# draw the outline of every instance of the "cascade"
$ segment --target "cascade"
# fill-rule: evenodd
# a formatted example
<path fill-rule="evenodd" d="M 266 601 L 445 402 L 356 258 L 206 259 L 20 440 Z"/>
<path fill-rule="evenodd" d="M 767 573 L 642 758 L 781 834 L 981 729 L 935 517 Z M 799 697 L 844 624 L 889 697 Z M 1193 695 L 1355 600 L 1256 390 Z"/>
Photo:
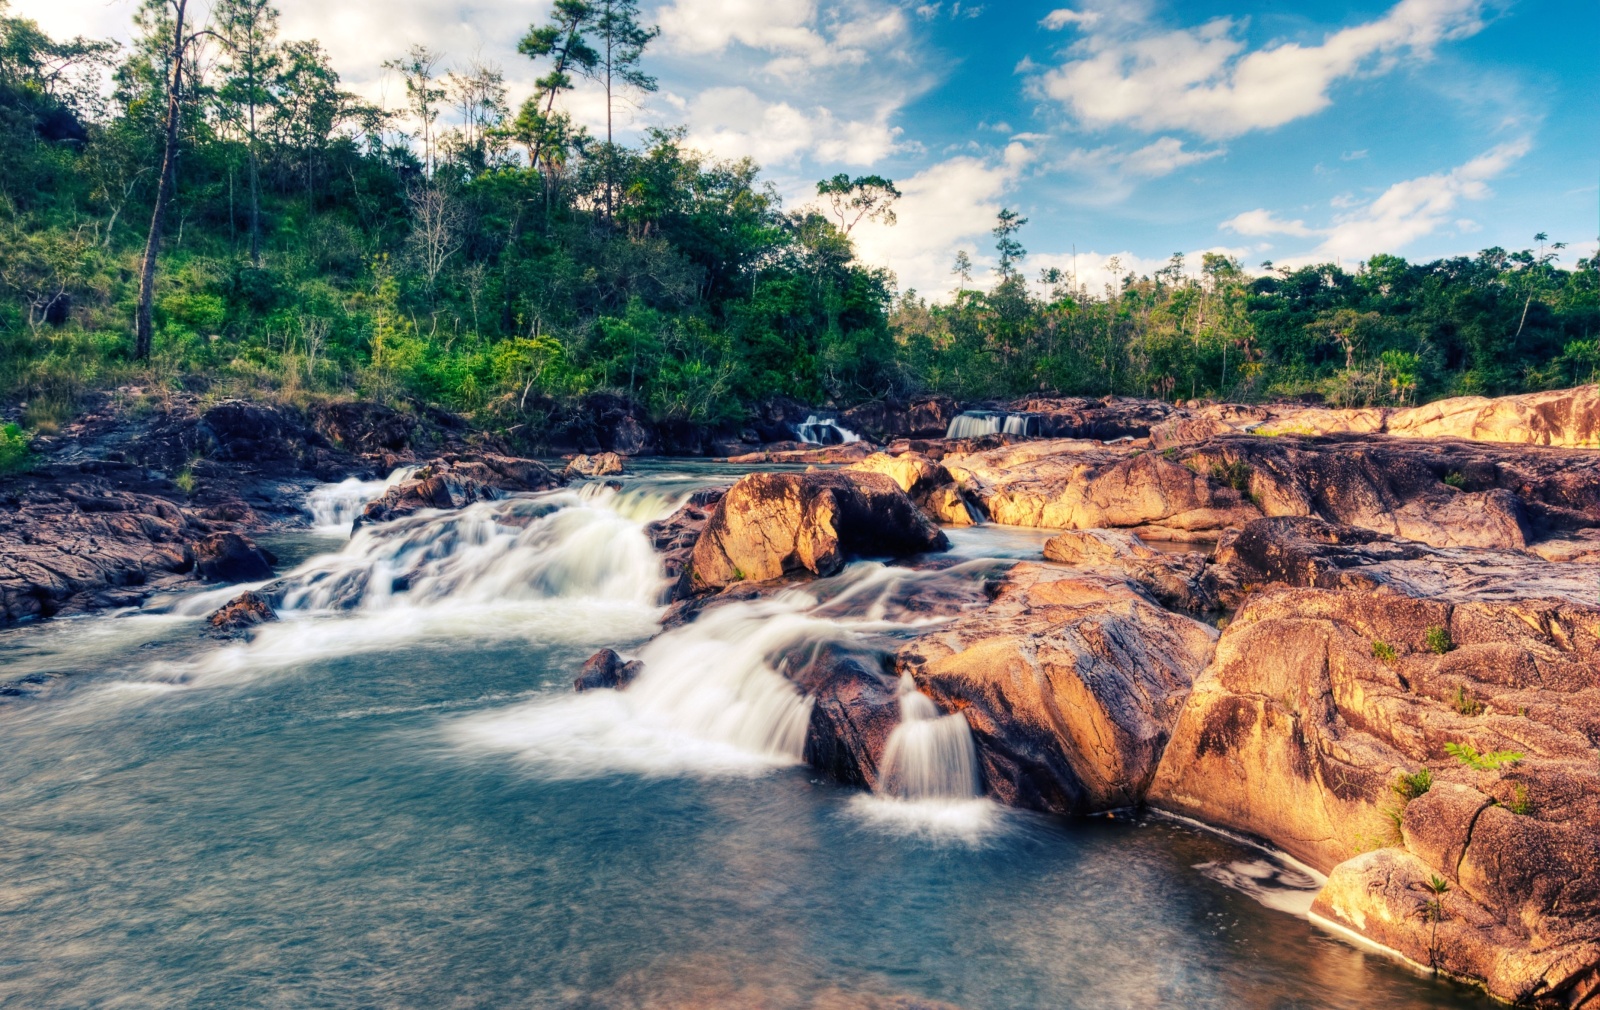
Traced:
<path fill-rule="evenodd" d="M 966 411 L 952 419 L 945 437 L 951 439 L 979 437 L 1002 432 L 1019 437 L 1033 437 L 1040 434 L 1040 420 L 1036 415 L 983 411 Z"/>
<path fill-rule="evenodd" d="M 831 445 L 860 442 L 860 435 L 839 425 L 836 420 L 829 418 L 821 418 L 813 414 L 808 416 L 806 421 L 796 426 L 796 435 L 799 440 L 810 444 Z"/>
<path fill-rule="evenodd" d="M 969 800 L 979 796 L 979 777 L 976 751 L 966 719 L 958 713 L 943 715 L 931 699 L 917 690 L 915 682 L 907 675 L 902 677 L 899 687 L 901 722 L 892 732 L 886 745 L 883 763 L 882 793 L 909 800 Z"/>
<path fill-rule="evenodd" d="M 319 535 L 347 537 L 351 534 L 353 525 L 362 508 L 368 503 L 382 496 L 385 491 L 411 476 L 416 470 L 415 465 L 396 468 L 386 479 L 365 481 L 352 477 L 338 483 L 321 485 L 309 493 L 305 505 L 312 518 L 313 531 Z"/>

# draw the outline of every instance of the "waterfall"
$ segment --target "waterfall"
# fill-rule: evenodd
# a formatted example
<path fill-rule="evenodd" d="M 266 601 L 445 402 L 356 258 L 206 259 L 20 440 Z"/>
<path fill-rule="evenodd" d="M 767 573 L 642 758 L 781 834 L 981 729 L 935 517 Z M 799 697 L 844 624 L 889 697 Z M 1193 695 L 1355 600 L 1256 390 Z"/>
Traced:
<path fill-rule="evenodd" d="M 381 496 L 389 488 L 410 477 L 416 470 L 415 465 L 396 468 L 386 479 L 367 481 L 351 478 L 338 483 L 319 485 L 308 494 L 305 507 L 312 517 L 313 531 L 319 535 L 346 537 L 350 535 L 355 520 L 365 505 Z"/>
<path fill-rule="evenodd" d="M 851 443 L 860 441 L 860 435 L 839 425 L 833 418 L 819 418 L 816 414 L 808 415 L 807 421 L 795 426 L 797 437 L 800 441 L 811 444 L 828 445 Z"/>
<path fill-rule="evenodd" d="M 969 800 L 979 796 L 979 773 L 975 746 L 966 719 L 958 713 L 942 715 L 933 701 L 919 691 L 909 676 L 903 676 L 899 685 L 901 722 L 892 732 L 886 745 L 883 763 L 883 793 L 908 800 Z"/>
<path fill-rule="evenodd" d="M 944 437 L 951 439 L 973 438 L 1001 432 L 1018 437 L 1034 437 L 1040 433 L 1040 420 L 1036 415 L 983 411 L 967 411 L 953 418 Z"/>

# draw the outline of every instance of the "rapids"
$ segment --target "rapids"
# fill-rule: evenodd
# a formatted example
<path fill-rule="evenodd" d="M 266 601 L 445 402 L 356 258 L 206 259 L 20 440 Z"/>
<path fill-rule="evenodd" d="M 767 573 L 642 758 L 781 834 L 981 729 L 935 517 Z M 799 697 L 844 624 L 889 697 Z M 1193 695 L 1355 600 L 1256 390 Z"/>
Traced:
<path fill-rule="evenodd" d="M 905 683 L 882 796 L 824 782 L 800 763 L 811 704 L 781 673 L 820 648 L 882 649 L 982 598 L 982 575 L 1034 542 L 998 527 L 961 531 L 956 565 L 932 572 L 865 563 L 762 599 L 730 604 L 660 635 L 662 575 L 642 528 L 700 486 L 734 479 L 735 469 L 642 460 L 616 490 L 597 484 L 406 519 L 329 542 L 376 486 L 319 488 L 320 531 L 299 538 L 301 563 L 260 589 L 282 600 L 283 618 L 246 643 L 201 636 L 200 618 L 241 586 L 157 601 L 141 610 L 0 631 L 0 1005 L 42 1010 L 91 1006 L 186 1007 L 872 1008 L 1469 1007 L 1489 1004 L 1320 932 L 1300 914 L 1314 881 L 1295 867 L 1237 841 L 1164 820 L 1066 822 L 1003 809 L 980 797 L 972 734 Z M 601 645 L 644 660 L 645 672 L 625 691 L 572 692 L 578 666 Z"/>

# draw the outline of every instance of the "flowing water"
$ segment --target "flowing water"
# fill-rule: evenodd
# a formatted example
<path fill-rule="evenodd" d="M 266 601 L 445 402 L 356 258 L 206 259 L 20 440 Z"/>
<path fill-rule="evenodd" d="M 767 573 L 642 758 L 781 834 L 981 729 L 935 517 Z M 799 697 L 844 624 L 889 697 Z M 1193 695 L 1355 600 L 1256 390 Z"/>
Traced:
<path fill-rule="evenodd" d="M 595 484 L 362 530 L 343 544 L 313 533 L 274 548 L 304 561 L 265 590 L 282 595 L 285 616 L 248 643 L 204 639 L 200 617 L 239 586 L 162 601 L 142 610 L 0 632 L 0 1007 L 802 1008 L 1474 1007 L 1483 1000 L 1323 933 L 1302 917 L 1315 878 L 1264 852 L 1167 820 L 1069 822 L 1002 809 L 978 797 L 973 743 L 964 726 L 905 683 L 880 797 L 823 782 L 799 763 L 811 704 L 778 672 L 823 648 L 875 649 L 981 600 L 987 557 L 1026 556 L 1027 539 L 997 528 L 963 531 L 955 566 L 920 572 L 868 562 L 766 599 L 724 607 L 658 637 L 662 578 L 641 527 L 697 487 L 733 476 L 705 466 L 657 462 L 616 490 Z M 576 669 L 600 645 L 643 659 L 646 672 L 626 691 L 571 692 Z"/>
<path fill-rule="evenodd" d="M 821 418 L 814 414 L 808 416 L 806 421 L 795 425 L 797 439 L 808 444 L 833 445 L 851 443 L 860 441 L 859 434 L 838 424 L 836 420 L 829 418 Z"/>
<path fill-rule="evenodd" d="M 986 435 L 1000 433 L 1021 437 L 1033 436 L 1039 433 L 1039 418 L 1033 415 L 988 411 L 966 411 L 953 418 L 944 437 L 952 439 L 980 437 Z"/>

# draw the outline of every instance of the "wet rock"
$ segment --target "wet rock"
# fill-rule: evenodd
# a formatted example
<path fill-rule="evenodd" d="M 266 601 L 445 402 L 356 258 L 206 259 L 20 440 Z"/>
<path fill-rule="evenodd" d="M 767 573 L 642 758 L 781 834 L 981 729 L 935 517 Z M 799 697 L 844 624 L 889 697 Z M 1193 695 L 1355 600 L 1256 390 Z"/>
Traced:
<path fill-rule="evenodd" d="M 600 689 L 622 689 L 632 682 L 644 668 L 639 660 L 625 661 L 612 649 L 606 648 L 600 650 L 587 660 L 574 683 L 574 689 L 579 692 Z"/>
<path fill-rule="evenodd" d="M 963 713 L 973 731 L 987 794 L 1011 805 L 1076 815 L 1140 803 L 1193 679 L 1200 673 L 1211 651 L 1214 633 L 1205 625 L 1152 604 L 1119 576 L 1022 562 L 1010 569 L 987 608 L 958 616 L 900 647 L 894 663 L 944 710 Z"/>
<path fill-rule="evenodd" d="M 244 593 L 228 602 L 207 617 L 207 625 L 212 631 L 230 634 L 242 633 L 258 625 L 280 620 L 268 598 L 257 591 Z"/>
<path fill-rule="evenodd" d="M 1413 597 L 1393 580 L 1374 590 L 1276 589 L 1252 597 L 1224 632 L 1212 663 L 1193 686 L 1148 796 L 1153 805 L 1265 839 L 1332 875 L 1317 912 L 1416 959 L 1483 982 L 1500 998 L 1559 997 L 1573 986 L 1592 986 L 1600 956 L 1600 773 L 1592 750 L 1600 732 L 1600 607 L 1544 598 L 1507 598 L 1490 586 L 1474 594 L 1460 579 L 1454 598 Z M 1442 922 L 1420 914 L 1434 897 L 1422 884 L 1436 877 L 1449 884 Z M 1426 561 L 1435 568 L 1469 565 L 1434 553 Z"/>
<path fill-rule="evenodd" d="M 870 444 L 863 441 L 836 445 L 777 451 L 760 450 L 720 458 L 725 462 L 744 464 L 775 463 L 814 463 L 818 464 L 849 463 L 865 459 L 875 451 Z"/>
<path fill-rule="evenodd" d="M 820 575 L 833 574 L 852 556 L 898 557 L 948 549 L 948 540 L 891 479 L 880 474 L 835 472 L 753 474 L 738 481 L 717 504 L 692 552 L 691 577 L 695 590 L 716 588 L 743 581 L 764 582 L 801 570 Z"/>
<path fill-rule="evenodd" d="M 275 557 L 244 536 L 233 532 L 221 532 L 205 536 L 194 544 L 193 551 L 197 574 L 208 581 L 231 583 L 261 581 L 271 578 Z"/>
<path fill-rule="evenodd" d="M 1125 397 L 1110 396 L 1102 398 L 1033 398 L 1021 400 L 999 407 L 1010 412 L 1038 415 L 1040 434 L 1047 438 L 1091 439 L 1100 441 L 1131 437 L 1136 439 L 1148 437 L 1152 428 L 1178 413 L 1178 408 L 1164 402 Z"/>
<path fill-rule="evenodd" d="M 1141 587 L 1163 606 L 1199 613 L 1223 609 L 1225 598 L 1233 585 L 1232 573 L 1219 572 L 1203 553 L 1163 553 L 1152 549 L 1133 533 L 1107 530 L 1066 531 L 1046 542 L 1043 553 L 1047 560 L 1067 564 L 1120 571 Z"/>
<path fill-rule="evenodd" d="M 543 491 L 561 486 L 563 480 L 537 460 L 482 453 L 445 456 L 431 461 L 417 470 L 411 477 L 392 486 L 379 498 L 367 504 L 355 522 L 355 527 L 394 520 L 424 509 L 455 510 L 476 502 L 497 500 L 507 494 Z"/>
<path fill-rule="evenodd" d="M 579 455 L 567 463 L 564 475 L 567 479 L 578 478 L 593 478 L 623 473 L 623 462 L 616 452 L 605 452 L 593 456 Z"/>
<path fill-rule="evenodd" d="M 875 790 L 881 785 L 881 765 L 888 738 L 900 721 L 897 677 L 886 669 L 883 656 L 834 642 L 827 643 L 803 655 L 784 658 L 779 670 L 813 701 L 804 754 L 805 761 L 834 780 Z"/>
<path fill-rule="evenodd" d="M 693 587 L 690 572 L 694 547 L 709 520 L 711 510 L 727 492 L 727 488 L 709 488 L 695 491 L 683 505 L 669 517 L 649 523 L 645 528 L 645 533 L 661 556 L 664 571 L 669 581 L 668 599 L 681 600 L 693 595 Z"/>
<path fill-rule="evenodd" d="M 609 441 L 614 452 L 626 456 L 635 456 L 647 454 L 654 448 L 654 440 L 649 431 L 636 418 L 629 414 L 619 418 L 611 428 Z"/>
<path fill-rule="evenodd" d="M 419 423 L 416 418 L 384 405 L 368 402 L 355 401 L 317 404 L 308 411 L 312 428 L 335 446 L 358 454 L 374 454 L 403 451 L 409 447 Z"/>

